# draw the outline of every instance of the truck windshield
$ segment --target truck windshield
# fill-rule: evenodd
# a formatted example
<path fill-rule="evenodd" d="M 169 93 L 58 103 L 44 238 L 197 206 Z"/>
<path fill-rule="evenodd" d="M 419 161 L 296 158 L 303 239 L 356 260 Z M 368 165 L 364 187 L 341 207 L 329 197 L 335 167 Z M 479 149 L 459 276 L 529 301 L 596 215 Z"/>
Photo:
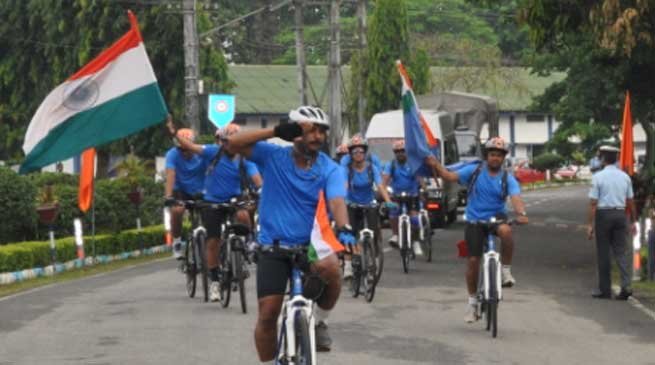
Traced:
<path fill-rule="evenodd" d="M 461 134 L 457 133 L 456 136 L 457 143 L 460 157 L 479 157 L 479 144 L 475 135 L 471 134 Z"/>

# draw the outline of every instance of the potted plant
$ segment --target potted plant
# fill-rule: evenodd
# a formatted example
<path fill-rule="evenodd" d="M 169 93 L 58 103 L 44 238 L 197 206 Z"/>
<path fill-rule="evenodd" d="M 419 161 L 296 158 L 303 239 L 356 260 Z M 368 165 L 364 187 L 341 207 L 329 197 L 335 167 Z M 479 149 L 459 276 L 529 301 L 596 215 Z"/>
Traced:
<path fill-rule="evenodd" d="M 51 225 L 56 220 L 59 208 L 58 199 L 56 195 L 52 184 L 47 184 L 42 188 L 37 197 L 37 213 L 38 213 L 40 222 L 46 225 Z"/>
<path fill-rule="evenodd" d="M 131 190 L 127 194 L 130 201 L 135 205 L 139 205 L 143 199 L 143 190 L 139 183 L 148 176 L 149 166 L 146 162 L 140 159 L 135 155 L 131 153 L 117 166 L 118 174 L 119 178 L 124 178 Z"/>

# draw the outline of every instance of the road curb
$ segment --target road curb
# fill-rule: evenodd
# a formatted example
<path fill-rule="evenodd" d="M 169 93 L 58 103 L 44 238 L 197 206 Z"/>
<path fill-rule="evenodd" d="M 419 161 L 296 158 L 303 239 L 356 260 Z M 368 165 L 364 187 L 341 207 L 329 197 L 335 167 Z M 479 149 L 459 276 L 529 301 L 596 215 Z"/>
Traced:
<path fill-rule="evenodd" d="M 130 251 L 114 255 L 101 255 L 94 257 L 88 257 L 83 260 L 79 259 L 72 260 L 64 263 L 57 263 L 43 267 L 39 267 L 13 272 L 0 273 L 0 286 L 14 283 L 30 279 L 46 276 L 51 276 L 55 274 L 79 268 L 112 262 L 112 261 L 123 260 L 143 256 L 140 250 Z M 171 247 L 164 245 L 150 247 L 145 249 L 143 254 L 147 256 L 163 252 L 170 251 Z"/>
<path fill-rule="evenodd" d="M 634 307 L 639 310 L 651 319 L 655 321 L 655 311 L 652 310 L 647 307 L 638 300 L 634 295 L 629 297 L 627 301 Z M 617 286 L 613 286 L 613 290 L 615 295 L 616 295 L 620 292 L 620 288 Z"/>
<path fill-rule="evenodd" d="M 591 180 L 578 180 L 574 181 L 561 183 L 540 183 L 536 185 L 532 183 L 524 184 L 521 185 L 521 191 L 532 191 L 552 188 L 565 187 L 581 185 L 589 185 L 591 182 Z"/>

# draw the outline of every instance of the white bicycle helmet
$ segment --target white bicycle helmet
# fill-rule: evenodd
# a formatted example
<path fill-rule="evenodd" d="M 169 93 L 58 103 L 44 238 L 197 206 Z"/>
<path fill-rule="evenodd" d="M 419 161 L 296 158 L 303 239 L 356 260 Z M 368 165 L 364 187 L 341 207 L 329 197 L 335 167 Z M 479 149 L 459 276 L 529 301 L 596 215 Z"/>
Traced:
<path fill-rule="evenodd" d="M 289 111 L 289 118 L 291 122 L 307 122 L 322 125 L 329 129 L 330 126 L 327 115 L 321 109 L 317 107 L 307 106 L 301 106 L 297 109 Z"/>
<path fill-rule="evenodd" d="M 488 140 L 485 144 L 485 150 L 497 150 L 502 152 L 506 154 L 509 152 L 509 148 L 507 144 L 503 138 L 498 136 L 499 137 L 493 137 Z"/>

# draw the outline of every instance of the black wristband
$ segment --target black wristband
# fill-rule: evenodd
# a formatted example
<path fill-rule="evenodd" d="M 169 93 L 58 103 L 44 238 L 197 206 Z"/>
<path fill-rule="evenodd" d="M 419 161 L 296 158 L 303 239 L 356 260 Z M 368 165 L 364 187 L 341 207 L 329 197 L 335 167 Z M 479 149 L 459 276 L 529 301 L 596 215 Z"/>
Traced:
<path fill-rule="evenodd" d="M 292 142 L 295 138 L 301 136 L 303 133 L 303 129 L 299 124 L 295 123 L 286 123 L 284 124 L 280 124 L 274 127 L 274 136 L 282 139 L 288 141 Z"/>

